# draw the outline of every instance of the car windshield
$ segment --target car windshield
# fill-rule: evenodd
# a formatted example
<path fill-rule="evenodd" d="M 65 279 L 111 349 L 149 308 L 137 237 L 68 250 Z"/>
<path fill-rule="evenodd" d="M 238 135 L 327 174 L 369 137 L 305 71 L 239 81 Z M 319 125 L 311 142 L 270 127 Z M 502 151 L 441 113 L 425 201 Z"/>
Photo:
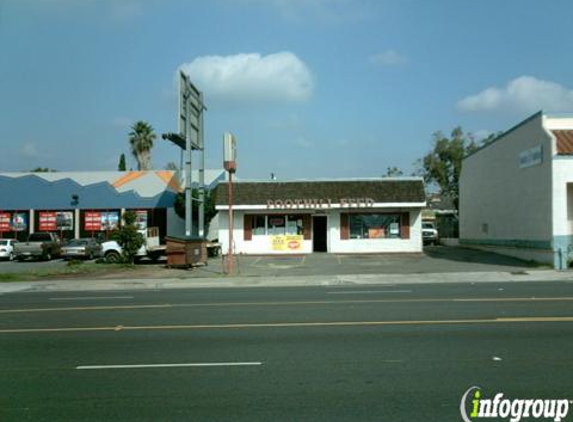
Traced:
<path fill-rule="evenodd" d="M 5 246 L 8 245 L 8 241 L 6 240 L 0 240 L 0 244 L 1 246 Z"/>
<path fill-rule="evenodd" d="M 423 223 L 422 226 L 423 228 L 428 229 L 432 229 L 435 227 L 430 223 Z"/>

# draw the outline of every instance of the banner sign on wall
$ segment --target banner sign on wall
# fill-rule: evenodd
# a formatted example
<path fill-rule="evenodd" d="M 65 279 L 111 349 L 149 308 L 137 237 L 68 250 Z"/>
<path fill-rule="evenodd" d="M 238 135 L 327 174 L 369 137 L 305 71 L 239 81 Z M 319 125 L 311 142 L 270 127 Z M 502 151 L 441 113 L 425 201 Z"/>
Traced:
<path fill-rule="evenodd" d="M 137 214 L 136 215 L 136 219 L 135 224 L 138 230 L 146 230 L 148 226 L 148 215 L 146 210 L 138 210 L 134 212 Z"/>
<path fill-rule="evenodd" d="M 84 227 L 86 231 L 100 231 L 101 229 L 101 213 L 99 212 L 86 212 L 85 215 L 85 227 Z"/>
<path fill-rule="evenodd" d="M 0 213 L 0 232 L 7 232 L 11 230 L 10 226 L 11 220 L 11 214 L 9 213 Z"/>
<path fill-rule="evenodd" d="M 27 215 L 23 213 L 14 213 L 11 220 L 11 230 L 14 231 L 25 231 L 27 228 Z"/>
<path fill-rule="evenodd" d="M 57 227 L 56 222 L 56 212 L 39 212 L 39 225 L 38 227 L 39 231 L 56 231 Z"/>
<path fill-rule="evenodd" d="M 119 212 L 114 211 L 112 212 L 96 212 L 85 212 L 85 225 L 84 227 L 86 231 L 109 231 L 113 230 L 117 228 L 119 223 Z"/>
<path fill-rule="evenodd" d="M 277 251 L 297 251 L 302 250 L 303 242 L 303 235 L 276 235 L 271 237 L 272 250 Z"/>

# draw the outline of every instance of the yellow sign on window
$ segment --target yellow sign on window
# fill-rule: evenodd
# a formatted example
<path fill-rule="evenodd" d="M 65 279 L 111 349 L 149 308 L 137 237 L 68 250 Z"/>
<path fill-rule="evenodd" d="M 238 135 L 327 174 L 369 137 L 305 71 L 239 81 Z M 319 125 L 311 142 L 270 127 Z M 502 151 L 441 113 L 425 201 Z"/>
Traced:
<path fill-rule="evenodd" d="M 303 242 L 303 235 L 276 235 L 271 237 L 272 250 L 277 251 L 297 251 L 302 250 Z"/>

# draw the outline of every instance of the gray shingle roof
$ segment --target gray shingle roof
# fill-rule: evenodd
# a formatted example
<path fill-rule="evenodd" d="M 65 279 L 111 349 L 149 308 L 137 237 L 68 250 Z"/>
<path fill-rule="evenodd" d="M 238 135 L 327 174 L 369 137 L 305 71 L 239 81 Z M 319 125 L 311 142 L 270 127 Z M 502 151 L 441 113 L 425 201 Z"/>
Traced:
<path fill-rule="evenodd" d="M 237 205 L 266 205 L 268 200 L 305 199 L 330 199 L 334 202 L 344 198 L 371 198 L 376 203 L 422 203 L 426 200 L 423 180 L 418 178 L 384 178 L 380 179 L 325 181 L 295 181 L 283 182 L 277 181 L 255 182 L 241 181 L 233 184 L 233 203 Z M 221 206 L 228 205 L 228 182 L 219 183 L 215 191 L 215 204 Z"/>

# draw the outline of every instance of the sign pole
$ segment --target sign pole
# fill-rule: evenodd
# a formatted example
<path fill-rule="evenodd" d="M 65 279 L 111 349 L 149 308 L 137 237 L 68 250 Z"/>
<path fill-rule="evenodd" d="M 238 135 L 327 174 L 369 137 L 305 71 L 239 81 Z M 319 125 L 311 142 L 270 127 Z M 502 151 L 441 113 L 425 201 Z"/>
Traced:
<path fill-rule="evenodd" d="M 229 196 L 229 238 L 228 259 L 228 265 L 227 272 L 230 276 L 233 272 L 233 212 L 233 173 L 231 170 L 229 173 L 229 192 L 228 190 Z"/>
<path fill-rule="evenodd" d="M 228 195 L 229 217 L 229 228 L 227 274 L 231 275 L 233 270 L 233 175 L 236 170 L 236 141 L 233 135 L 227 132 L 223 136 L 223 145 L 224 149 L 223 153 L 224 157 L 224 168 L 229 174 Z"/>

